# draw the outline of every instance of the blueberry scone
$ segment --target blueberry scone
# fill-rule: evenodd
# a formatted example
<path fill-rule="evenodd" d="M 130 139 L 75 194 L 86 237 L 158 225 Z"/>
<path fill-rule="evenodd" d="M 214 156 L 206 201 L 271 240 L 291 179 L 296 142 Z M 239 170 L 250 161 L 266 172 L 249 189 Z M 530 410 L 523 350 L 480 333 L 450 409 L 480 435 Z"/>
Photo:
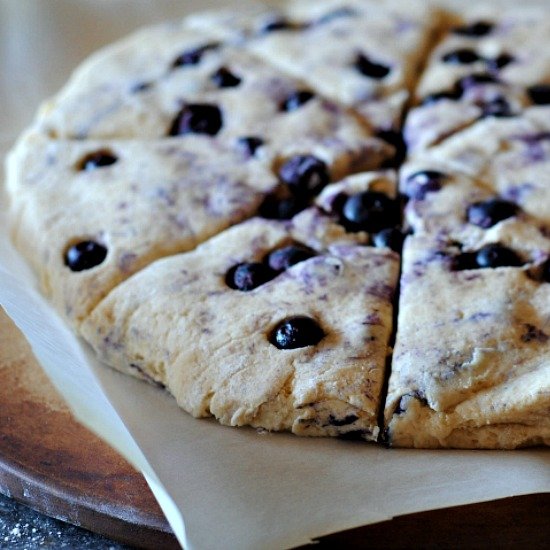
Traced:
<path fill-rule="evenodd" d="M 78 324 L 114 286 L 157 258 L 192 249 L 199 243 L 229 226 L 255 214 L 260 207 L 266 193 L 275 189 L 279 184 L 276 176 L 260 162 L 206 138 L 183 141 L 176 140 L 140 141 L 101 140 L 79 141 L 53 140 L 32 132 L 22 139 L 9 158 L 7 186 L 10 198 L 9 212 L 14 242 L 38 272 L 43 289 L 59 310 L 72 324 Z"/>
<path fill-rule="evenodd" d="M 405 241 L 397 336 L 386 404 L 386 430 L 390 445 L 424 447 L 508 448 L 550 443 L 550 232 L 548 179 L 550 144 L 546 107 L 528 110 L 523 116 L 507 119 L 485 119 L 415 157 L 402 168 L 400 187 L 410 198 L 405 210 L 406 223 L 415 233 Z"/>
<path fill-rule="evenodd" d="M 196 135 L 214 136 L 229 147 L 239 147 L 274 164 L 279 164 L 290 155 L 311 153 L 334 165 L 339 177 L 353 171 L 375 168 L 393 155 L 393 148 L 383 140 L 375 137 L 372 130 L 341 106 L 318 94 L 303 82 L 286 74 L 240 48 L 208 38 L 208 34 L 187 29 L 184 25 L 166 25 L 142 31 L 96 54 L 76 71 L 67 85 L 57 96 L 43 105 L 36 124 L 39 130 L 55 138 L 74 139 L 161 139 L 167 137 L 191 139 Z"/>
<path fill-rule="evenodd" d="M 481 118 L 514 116 L 530 105 L 548 105 L 550 101 L 550 51 L 545 45 L 550 34 L 550 19 L 542 6 L 497 10 L 486 6 L 466 12 L 466 16 L 457 18 L 442 41 L 433 51 L 415 93 L 416 105 L 408 115 L 404 131 L 406 141 L 410 151 L 415 152 L 437 143 Z"/>
<path fill-rule="evenodd" d="M 534 235 L 548 235 L 550 223 L 550 107 L 529 107 L 520 115 L 510 118 L 489 118 L 478 121 L 468 128 L 416 155 L 401 168 L 400 175 L 400 190 L 409 200 L 405 210 L 405 221 L 415 232 L 446 233 L 454 232 L 459 240 L 480 238 L 483 231 L 503 220 L 521 220 L 524 232 L 528 230 Z M 457 231 L 463 234 L 463 238 L 457 236 Z"/>
<path fill-rule="evenodd" d="M 458 242 L 442 241 L 431 236 L 412 236 L 405 241 L 397 336 L 386 404 L 386 437 L 392 446 L 410 447 L 501 448 L 550 444 L 550 283 L 549 238 L 542 249 L 531 245 L 521 246 L 514 234 L 510 235 L 506 227 L 501 227 L 479 243 L 476 249 L 463 249 Z"/>
<path fill-rule="evenodd" d="M 156 259 L 191 249 L 201 242 L 229 226 L 258 214 L 268 218 L 287 218 L 303 208 L 336 176 L 360 165 L 361 150 L 353 150 L 350 145 L 339 154 L 335 148 L 325 162 L 315 155 L 291 155 L 277 166 L 250 153 L 249 148 L 234 147 L 208 136 L 194 135 L 187 139 L 166 138 L 157 140 L 69 140 L 53 139 L 31 131 L 24 136 L 12 153 L 8 162 L 7 187 L 10 198 L 9 214 L 12 222 L 14 242 L 39 272 L 43 288 L 66 318 L 76 324 L 118 283 Z"/>
<path fill-rule="evenodd" d="M 107 365 L 167 389 L 184 409 L 196 417 L 215 416 L 222 424 L 290 431 L 307 436 L 353 436 L 376 441 L 381 413 L 385 412 L 384 434 L 393 446 L 509 448 L 549 443 L 550 261 L 550 53 L 542 48 L 550 28 L 546 14 L 536 10 L 501 11 L 484 7 L 457 16 L 420 1 L 300 0 L 279 8 L 212 12 L 145 29 L 94 54 L 77 69 L 65 87 L 42 106 L 30 129 L 20 139 L 7 161 L 7 209 L 14 242 L 33 266 L 53 304 Z M 397 328 L 393 305 L 405 240 Z M 384 393 L 395 340 L 388 394 Z M 413 110 L 402 120 L 411 96 Z"/>
<path fill-rule="evenodd" d="M 254 219 L 223 232 L 191 252 L 156 262 L 114 289 L 85 320 L 80 330 L 104 362 L 118 369 L 163 385 L 175 396 L 180 406 L 196 417 L 215 416 L 221 423 L 235 426 L 248 425 L 275 430 L 289 430 L 300 435 L 358 435 L 366 439 L 377 439 L 377 418 L 392 322 L 392 298 L 398 274 L 398 257 L 393 251 L 352 245 L 334 245 L 319 253 L 295 241 L 285 222 Z"/>
<path fill-rule="evenodd" d="M 435 26 L 439 19 L 437 10 L 428 7 L 422 2 L 379 2 L 367 0 L 352 0 L 345 2 L 339 0 L 303 1 L 289 2 L 286 8 L 248 17 L 241 13 L 229 12 L 199 14 L 190 19 L 191 26 L 209 33 L 239 41 L 242 47 L 287 73 L 307 83 L 310 87 L 326 97 L 354 109 L 370 127 L 383 137 L 395 143 L 404 108 L 417 77 L 418 69 L 432 40 Z"/>

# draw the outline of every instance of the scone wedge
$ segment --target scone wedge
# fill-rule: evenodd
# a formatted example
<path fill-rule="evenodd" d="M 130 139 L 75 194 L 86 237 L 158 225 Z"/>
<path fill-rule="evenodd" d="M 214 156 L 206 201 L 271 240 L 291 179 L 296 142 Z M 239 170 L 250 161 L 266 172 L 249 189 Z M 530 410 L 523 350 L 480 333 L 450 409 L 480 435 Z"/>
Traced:
<path fill-rule="evenodd" d="M 392 300 L 398 273 L 398 256 L 390 250 L 350 245 L 335 245 L 320 254 L 304 248 L 298 255 L 280 251 L 298 243 L 290 224 L 254 219 L 223 232 L 191 252 L 155 262 L 113 290 L 82 324 L 81 331 L 103 362 L 119 370 L 164 385 L 183 409 L 197 417 L 215 416 L 221 423 L 236 426 L 248 425 L 273 430 L 288 430 L 300 435 L 321 436 L 356 435 L 370 441 L 378 435 L 377 419 L 392 323 Z"/>
<path fill-rule="evenodd" d="M 390 445 L 399 447 L 502 448 L 550 444 L 550 262 L 541 260 L 540 251 L 521 249 L 517 243 L 506 242 L 506 232 L 503 228 L 499 236 L 508 253 L 500 253 L 500 266 L 466 265 L 465 259 L 476 253 L 458 250 L 456 243 L 448 244 L 426 236 L 409 237 L 405 243 L 397 336 L 385 412 L 387 439 Z M 479 250 L 496 243 L 485 242 Z M 496 239 L 494 232 L 488 239 Z"/>
<path fill-rule="evenodd" d="M 267 194 L 278 186 L 278 179 L 264 163 L 227 148 L 209 138 L 196 136 L 191 140 L 127 141 L 115 140 L 72 141 L 51 139 L 31 132 L 20 141 L 8 160 L 7 187 L 10 202 L 8 214 L 14 242 L 37 271 L 43 290 L 70 323 L 77 325 L 114 286 L 155 259 L 192 249 L 199 243 L 229 226 L 255 214 Z"/>
<path fill-rule="evenodd" d="M 545 46 L 550 32 L 550 18 L 542 3 L 537 5 L 500 8 L 486 4 L 472 8 L 468 8 L 451 23 L 447 33 L 431 54 L 415 92 L 415 105 L 408 114 L 403 131 L 410 153 L 415 154 L 441 142 L 474 123 L 481 118 L 506 118 L 516 116 L 532 105 L 550 105 L 550 50 Z"/>
<path fill-rule="evenodd" d="M 200 30 L 234 40 L 239 36 L 241 46 L 281 70 L 303 81 L 324 96 L 356 110 L 368 125 L 381 132 L 398 130 L 405 105 L 416 79 L 419 66 L 433 38 L 434 27 L 439 18 L 438 10 L 416 0 L 405 3 L 393 0 L 382 2 L 370 0 L 352 0 L 348 2 L 329 0 L 316 1 L 302 0 L 288 3 L 284 9 L 246 17 L 241 13 L 226 11 L 199 14 L 190 18 L 189 25 Z"/>

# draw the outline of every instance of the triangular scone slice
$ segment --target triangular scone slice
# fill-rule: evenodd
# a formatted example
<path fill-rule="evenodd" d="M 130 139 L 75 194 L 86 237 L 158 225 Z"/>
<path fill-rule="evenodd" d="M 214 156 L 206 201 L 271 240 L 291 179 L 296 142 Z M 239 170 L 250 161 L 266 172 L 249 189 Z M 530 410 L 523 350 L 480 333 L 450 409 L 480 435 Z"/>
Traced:
<path fill-rule="evenodd" d="M 214 136 L 231 147 L 272 160 L 299 153 L 310 153 L 322 157 L 339 158 L 349 163 L 341 168 L 341 176 L 348 174 L 351 165 L 354 171 L 375 168 L 393 155 L 393 148 L 381 139 L 373 137 L 373 132 L 343 107 L 312 92 L 307 85 L 241 49 L 214 42 L 207 34 L 185 29 L 180 26 L 178 34 L 170 27 L 156 27 L 107 48 L 96 54 L 77 70 L 66 87 L 41 110 L 37 123 L 39 129 L 57 138 L 93 139 L 98 138 L 162 138 L 171 135 L 184 140 L 199 134 Z"/>
<path fill-rule="evenodd" d="M 520 223 L 530 225 L 535 240 L 547 233 L 550 221 L 550 107 L 530 107 L 521 116 L 510 118 L 489 118 L 479 121 L 461 132 L 417 155 L 404 165 L 400 172 L 400 191 L 410 198 L 405 211 L 406 222 L 415 232 L 444 233 L 459 232 L 458 240 L 476 242 L 486 230 L 498 223 Z M 496 201 L 500 204 L 494 205 L 487 201 Z"/>
<path fill-rule="evenodd" d="M 404 130 L 405 137 L 410 153 L 415 153 L 433 145 L 468 126 L 481 117 L 506 117 L 519 113 L 528 106 L 534 104 L 550 104 L 550 50 L 540 45 L 546 43 L 550 34 L 550 17 L 542 5 L 538 7 L 527 7 L 502 9 L 488 6 L 468 11 L 466 17 L 456 24 L 433 52 L 416 91 L 416 107 L 408 114 Z"/>
<path fill-rule="evenodd" d="M 247 292 L 228 285 L 234 267 L 244 262 L 263 262 L 268 254 L 292 243 L 292 236 L 283 223 L 254 219 L 219 234 L 192 252 L 157 261 L 113 290 L 82 325 L 81 332 L 105 363 L 122 371 L 165 385 L 184 409 L 196 417 L 215 416 L 221 423 L 234 426 L 249 425 L 274 430 L 290 430 L 298 435 L 333 436 L 354 432 L 366 439 L 377 439 L 377 419 L 392 321 L 392 299 L 398 272 L 398 256 L 390 251 L 350 245 L 334 246 L 328 251 L 297 263 Z M 275 344 L 274 334 L 281 323 L 303 315 L 311 321 L 298 348 L 280 350 Z"/>
<path fill-rule="evenodd" d="M 357 110 L 370 125 L 382 131 L 396 130 L 405 103 L 417 75 L 418 68 L 431 39 L 436 10 L 418 2 L 336 1 L 292 2 L 277 15 L 271 13 L 246 19 L 241 14 L 221 13 L 204 14 L 190 18 L 190 25 L 227 37 L 227 29 L 241 28 L 247 38 L 241 45 L 288 73 L 308 83 L 312 88 L 325 96 Z"/>
<path fill-rule="evenodd" d="M 397 335 L 385 412 L 387 435 L 390 445 L 409 447 L 511 448 L 530 445 L 550 444 L 550 282 L 548 257 L 550 240 L 542 250 L 527 243 L 521 246 L 516 236 L 501 226 L 499 233 L 488 236 L 479 246 L 490 243 L 489 237 L 512 248 L 526 265 L 513 267 L 465 269 L 460 260 L 464 253 L 455 241 L 446 245 L 435 237 L 410 236 L 405 243 Z"/>
<path fill-rule="evenodd" d="M 277 178 L 261 162 L 228 149 L 211 139 L 142 141 L 83 141 L 48 140 L 37 134 L 27 134 L 10 155 L 7 169 L 7 190 L 10 197 L 9 215 L 15 244 L 38 272 L 44 290 L 70 322 L 77 324 L 117 284 L 155 259 L 188 250 L 227 227 L 256 214 L 265 194 L 278 186 Z M 79 253 L 71 247 L 86 242 L 96 243 Z M 73 263 L 76 271 L 67 265 L 69 254 L 80 260 Z"/>

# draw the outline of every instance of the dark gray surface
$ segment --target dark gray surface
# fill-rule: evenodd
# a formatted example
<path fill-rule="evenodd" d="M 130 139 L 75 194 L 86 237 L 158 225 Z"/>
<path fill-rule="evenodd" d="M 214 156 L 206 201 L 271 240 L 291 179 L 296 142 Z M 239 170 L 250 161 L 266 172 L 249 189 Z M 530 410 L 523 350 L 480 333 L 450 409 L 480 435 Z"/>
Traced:
<path fill-rule="evenodd" d="M 12 499 L 0 494 L 0 549 L 13 550 L 31 550 L 36 548 L 55 549 L 65 548 L 69 549 L 120 550 L 131 550 L 131 547 L 125 546 L 83 529 L 45 516 L 24 505 L 18 503 Z"/>

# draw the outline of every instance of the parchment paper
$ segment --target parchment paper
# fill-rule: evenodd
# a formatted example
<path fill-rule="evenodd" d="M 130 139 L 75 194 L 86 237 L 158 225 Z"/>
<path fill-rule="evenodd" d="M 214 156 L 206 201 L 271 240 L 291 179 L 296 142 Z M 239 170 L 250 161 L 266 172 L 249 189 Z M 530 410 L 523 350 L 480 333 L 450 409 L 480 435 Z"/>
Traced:
<path fill-rule="evenodd" d="M 550 491 L 550 453 L 542 449 L 507 452 L 387 450 L 373 445 L 321 439 L 300 439 L 292 435 L 259 433 L 251 429 L 225 428 L 213 421 L 193 419 L 178 408 L 172 398 L 152 386 L 124 376 L 98 364 L 86 348 L 70 332 L 36 290 L 36 279 L 9 243 L 0 205 L 0 302 L 29 339 L 40 362 L 81 421 L 112 444 L 143 472 L 179 539 L 186 548 L 282 548 L 308 543 L 311 538 L 408 513 L 535 492 Z M 60 0 L 56 1 L 0 0 L 0 144 L 2 156 L 32 117 L 39 102 L 56 91 L 64 83 L 77 63 L 92 51 L 142 25 L 180 16 L 194 9 L 230 4 L 226 2 L 132 1 Z"/>

